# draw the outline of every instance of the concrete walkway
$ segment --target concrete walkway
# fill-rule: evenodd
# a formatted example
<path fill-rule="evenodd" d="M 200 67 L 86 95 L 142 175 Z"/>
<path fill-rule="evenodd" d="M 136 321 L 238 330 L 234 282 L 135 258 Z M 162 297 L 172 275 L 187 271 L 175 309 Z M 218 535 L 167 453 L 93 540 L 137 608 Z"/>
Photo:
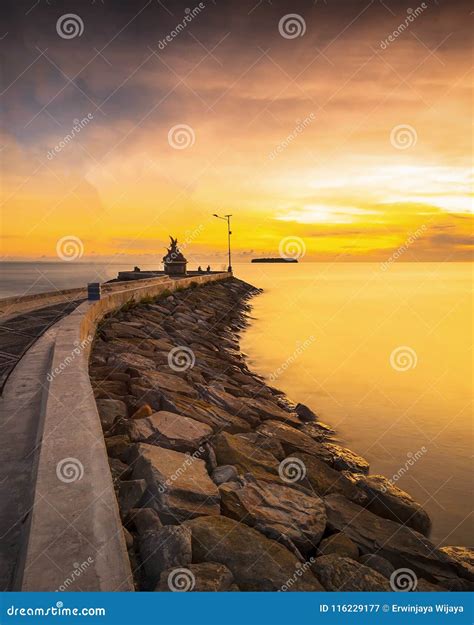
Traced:
<path fill-rule="evenodd" d="M 82 300 L 76 300 L 53 305 L 23 313 L 7 319 L 0 322 L 0 394 L 13 369 L 32 344 L 49 328 L 63 317 L 71 312 L 80 304 Z"/>
<path fill-rule="evenodd" d="M 42 401 L 46 395 L 47 375 L 50 365 L 56 330 L 52 328 L 33 345 L 19 363 L 5 384 L 3 394 L 0 400 L 0 437 L 2 444 L 0 483 L 0 591 L 18 589 L 18 584 L 14 580 L 17 561 L 22 557 L 22 546 L 26 548 L 28 518 L 33 501 L 36 468 L 38 451 L 37 438 L 41 430 Z"/>

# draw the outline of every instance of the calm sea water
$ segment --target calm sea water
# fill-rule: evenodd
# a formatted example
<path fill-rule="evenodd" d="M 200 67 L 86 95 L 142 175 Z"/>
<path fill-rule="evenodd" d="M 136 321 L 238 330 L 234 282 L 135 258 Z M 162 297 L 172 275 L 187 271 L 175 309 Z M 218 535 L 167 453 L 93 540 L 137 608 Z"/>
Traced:
<path fill-rule="evenodd" d="M 265 289 L 264 293 L 253 300 L 253 323 L 243 336 L 242 346 L 255 370 L 263 374 L 292 399 L 308 404 L 326 422 L 337 430 L 340 442 L 369 459 L 372 473 L 380 473 L 392 479 L 425 507 L 434 521 L 432 538 L 439 544 L 472 545 L 472 373 L 472 265 L 465 263 L 395 263 L 383 272 L 377 263 L 301 263 L 297 265 L 235 265 L 235 275 Z M 1 263 L 0 293 L 2 297 L 85 285 L 89 281 L 111 279 L 122 269 L 130 269 L 134 262 L 112 265 L 81 263 Z"/>

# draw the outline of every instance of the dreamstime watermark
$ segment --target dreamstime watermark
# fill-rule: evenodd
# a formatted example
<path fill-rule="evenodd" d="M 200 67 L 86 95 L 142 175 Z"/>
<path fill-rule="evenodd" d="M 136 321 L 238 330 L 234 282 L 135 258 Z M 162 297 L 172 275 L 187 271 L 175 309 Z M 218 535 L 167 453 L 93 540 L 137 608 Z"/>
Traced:
<path fill-rule="evenodd" d="M 301 121 L 298 121 L 297 124 L 287 137 L 282 141 L 269 153 L 268 158 L 271 160 L 275 159 L 278 155 L 286 149 L 316 118 L 315 112 L 312 112 Z"/>
<path fill-rule="evenodd" d="M 90 555 L 86 560 L 81 563 L 77 562 L 73 563 L 73 569 L 60 586 L 56 590 L 55 592 L 66 592 L 73 583 L 94 563 L 94 559 Z"/>
<path fill-rule="evenodd" d="M 294 574 L 280 587 L 279 592 L 285 592 L 291 589 L 294 584 L 309 570 L 311 566 L 316 560 L 312 555 L 307 562 L 306 560 L 304 563 L 298 563 L 297 567 Z"/>
<path fill-rule="evenodd" d="M 415 128 L 408 124 L 401 124 L 392 128 L 390 135 L 390 142 L 392 146 L 396 149 L 401 150 L 405 150 L 409 149 L 413 147 L 417 144 L 418 138 L 417 132 Z"/>
<path fill-rule="evenodd" d="M 82 463 L 76 458 L 71 457 L 67 457 L 59 461 L 56 466 L 56 473 L 57 477 L 61 482 L 66 483 L 72 483 L 81 480 L 84 474 L 84 467 Z"/>
<path fill-rule="evenodd" d="M 284 482 L 288 483 L 292 483 L 297 482 L 303 480 L 306 476 L 306 467 L 303 461 L 298 458 L 294 457 L 288 457 L 281 461 L 278 468 L 278 472 L 279 476 Z"/>
<path fill-rule="evenodd" d="M 193 146 L 196 140 L 195 133 L 192 127 L 188 125 L 184 124 L 178 124 L 169 129 L 168 135 L 168 143 L 173 149 L 182 150 L 186 149 Z"/>
<path fill-rule="evenodd" d="M 68 262 L 74 261 L 79 259 L 83 256 L 84 250 L 84 246 L 81 239 L 73 235 L 66 235 L 57 241 L 56 246 L 56 252 L 58 257 L 62 260 Z"/>
<path fill-rule="evenodd" d="M 415 591 L 418 583 L 418 579 L 417 576 L 413 570 L 408 568 L 400 568 L 392 572 L 390 579 L 390 586 L 394 592 L 411 592 Z"/>
<path fill-rule="evenodd" d="M 81 17 L 76 14 L 69 13 L 63 15 L 59 17 L 56 23 L 56 29 L 57 33 L 61 38 L 66 39 L 71 39 L 82 36 L 84 29 L 84 23 Z"/>
<path fill-rule="evenodd" d="M 411 8 L 407 9 L 407 16 L 404 21 L 400 23 L 398 27 L 385 39 L 381 41 L 379 46 L 382 50 L 386 50 L 390 44 L 396 41 L 396 40 L 410 25 L 412 23 L 429 7 L 425 2 L 422 2 L 417 8 L 413 9 Z"/>
<path fill-rule="evenodd" d="M 278 379 L 301 355 L 303 353 L 312 345 L 316 339 L 312 334 L 301 343 L 299 343 L 297 347 L 294 351 L 275 371 L 270 374 L 269 379 L 272 383 L 273 382 Z"/>
<path fill-rule="evenodd" d="M 410 232 L 404 243 L 395 250 L 387 260 L 380 264 L 380 268 L 382 271 L 386 271 L 392 263 L 398 260 L 418 239 L 420 239 L 427 229 L 427 226 L 424 224 L 412 233 Z"/>
<path fill-rule="evenodd" d="M 167 579 L 168 588 L 173 592 L 188 592 L 193 590 L 195 586 L 196 580 L 194 575 L 190 569 L 186 568 L 177 568 L 170 572 Z"/>
<path fill-rule="evenodd" d="M 278 29 L 281 36 L 286 39 L 293 39 L 304 36 L 306 29 L 306 23 L 304 19 L 301 15 L 294 13 L 283 15 L 283 17 L 279 21 Z"/>
<path fill-rule="evenodd" d="M 176 252 L 171 252 L 168 256 L 169 260 L 174 260 L 179 257 L 180 251 L 184 250 L 203 232 L 204 228 L 204 224 L 201 224 L 191 231 L 185 231 L 185 238 L 183 243 L 180 243 L 179 248 Z"/>
<path fill-rule="evenodd" d="M 176 346 L 169 351 L 167 358 L 168 362 L 168 366 L 173 370 L 177 372 L 182 372 L 194 367 L 195 361 L 195 355 L 192 349 L 185 346 Z"/>
<path fill-rule="evenodd" d="M 418 360 L 417 354 L 415 350 L 408 346 L 398 346 L 391 352 L 389 360 L 391 367 L 395 370 L 399 372 L 405 372 L 412 369 L 416 368 Z"/>
<path fill-rule="evenodd" d="M 193 21 L 206 7 L 206 6 L 202 1 L 192 9 L 188 8 L 185 9 L 185 15 L 182 21 L 178 23 L 168 35 L 158 42 L 158 47 L 160 50 L 164 50 L 168 44 L 172 42 L 177 36 L 186 29 L 189 23 Z"/>
<path fill-rule="evenodd" d="M 407 454 L 407 460 L 404 464 L 393 476 L 387 480 L 391 486 L 396 486 L 397 482 L 427 453 L 428 449 L 424 446 L 423 446 L 414 453 L 410 451 Z M 387 488 L 381 487 L 382 492 L 386 492 Z"/>
<path fill-rule="evenodd" d="M 50 150 L 47 152 L 47 156 L 48 160 L 51 160 L 65 148 L 82 130 L 85 127 L 93 120 L 93 114 L 88 112 L 87 116 L 82 118 L 81 120 L 77 119 L 73 119 L 73 126 L 69 133 L 64 136 L 63 139 Z"/>
<path fill-rule="evenodd" d="M 159 485 L 158 492 L 161 494 L 165 493 L 168 487 L 170 486 L 183 475 L 192 464 L 202 456 L 206 451 L 204 447 L 200 446 L 198 449 L 191 454 L 187 454 L 187 458 L 183 462 L 181 466 L 168 478 L 166 479 L 164 483 Z"/>
<path fill-rule="evenodd" d="M 92 343 L 94 337 L 92 335 L 88 335 L 86 338 L 80 341 L 77 340 L 73 342 L 75 346 L 72 350 L 69 355 L 64 358 L 62 362 L 49 372 L 46 377 L 49 383 L 50 382 L 63 372 L 75 359 L 78 356 Z"/>
<path fill-rule="evenodd" d="M 306 252 L 306 245 L 303 239 L 299 237 L 295 236 L 288 236 L 280 240 L 279 247 L 279 253 L 280 257 L 289 260 L 294 259 L 298 260 L 304 256 Z"/>

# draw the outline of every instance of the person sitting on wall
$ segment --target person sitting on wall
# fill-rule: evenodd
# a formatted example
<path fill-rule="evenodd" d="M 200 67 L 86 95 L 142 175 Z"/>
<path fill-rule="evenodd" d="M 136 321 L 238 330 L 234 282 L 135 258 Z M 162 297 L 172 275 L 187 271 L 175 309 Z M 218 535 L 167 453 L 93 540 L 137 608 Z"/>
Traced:
<path fill-rule="evenodd" d="M 208 272 L 206 273 L 210 273 L 211 272 L 211 268 L 210 265 L 208 265 L 206 271 Z"/>
<path fill-rule="evenodd" d="M 198 273 L 203 273 L 203 271 L 201 267 L 202 266 L 198 266 L 198 270 L 197 268 Z"/>
<path fill-rule="evenodd" d="M 139 272 L 141 271 L 139 267 L 135 266 L 134 268 L 134 272 Z"/>

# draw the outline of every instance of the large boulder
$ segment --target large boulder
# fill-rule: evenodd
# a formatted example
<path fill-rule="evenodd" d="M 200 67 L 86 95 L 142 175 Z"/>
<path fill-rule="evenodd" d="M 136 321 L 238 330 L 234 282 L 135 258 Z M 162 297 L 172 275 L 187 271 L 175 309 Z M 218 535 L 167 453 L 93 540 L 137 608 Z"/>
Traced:
<path fill-rule="evenodd" d="M 360 473 L 367 474 L 369 471 L 369 465 L 368 461 L 351 450 L 334 443 L 326 442 L 322 444 L 331 457 L 331 463 L 334 468 L 340 471 L 346 470 L 355 473 Z"/>
<path fill-rule="evenodd" d="M 183 452 L 196 450 L 209 439 L 213 432 L 211 427 L 187 417 L 166 411 L 159 411 L 148 417 L 131 420 L 128 433 L 131 440 L 135 442 L 144 442 Z"/>
<path fill-rule="evenodd" d="M 364 505 L 373 513 L 383 517 L 406 525 L 428 537 L 431 527 L 431 521 L 425 510 L 407 493 L 390 483 L 388 479 L 380 475 L 375 475 L 367 476 L 359 474 L 352 474 L 351 478 L 358 488 L 364 491 L 368 495 L 368 500 Z"/>
<path fill-rule="evenodd" d="M 418 576 L 434 582 L 448 580 L 456 580 L 456 573 L 452 561 L 448 556 L 441 552 L 424 536 L 412 529 L 381 517 L 357 505 L 338 494 L 332 494 L 325 498 L 328 528 L 334 531 L 342 531 L 357 544 L 362 553 L 376 553 L 390 561 L 397 568 L 411 568 Z"/>
<path fill-rule="evenodd" d="M 281 484 L 252 480 L 247 482 L 242 486 L 235 484 L 226 484 L 220 487 L 222 513 L 256 528 L 267 536 L 285 544 L 290 540 L 301 552 L 307 552 L 317 546 L 324 532 L 326 524 L 326 513 L 323 501 L 318 496 L 310 496 Z"/>
<path fill-rule="evenodd" d="M 191 397 L 197 398 L 198 396 L 197 391 L 191 386 L 181 377 L 170 373 L 166 373 L 159 371 L 148 370 L 142 372 L 142 380 L 147 384 L 163 392 L 168 391 L 176 392 Z"/>
<path fill-rule="evenodd" d="M 230 464 L 236 466 L 240 473 L 250 472 L 258 479 L 262 479 L 275 481 L 279 480 L 278 471 L 279 462 L 270 452 L 260 449 L 250 442 L 238 436 L 223 432 L 213 441 L 213 445 L 219 466 Z"/>
<path fill-rule="evenodd" d="M 118 488 L 118 498 L 119 506 L 122 517 L 126 517 L 130 510 L 138 505 L 146 489 L 146 482 L 142 479 L 137 480 L 126 480 L 120 482 Z"/>
<path fill-rule="evenodd" d="M 168 525 L 170 526 L 164 526 L 155 531 L 151 530 L 146 532 L 140 536 L 139 545 L 142 566 L 145 572 L 147 579 L 147 586 L 154 587 L 160 578 L 161 573 L 165 570 L 174 567 L 181 567 L 190 564 L 192 559 L 191 538 L 191 533 L 190 529 L 184 526 Z"/>
<path fill-rule="evenodd" d="M 348 499 L 360 505 L 364 505 L 367 500 L 367 495 L 352 482 L 345 474 L 334 469 L 325 462 L 314 456 L 307 454 L 299 453 L 295 453 L 291 455 L 302 463 L 301 479 L 299 483 L 310 488 L 314 492 L 320 496 L 324 496 L 335 493 L 343 495 Z"/>
<path fill-rule="evenodd" d="M 393 565 L 389 561 L 382 557 L 376 554 L 367 554 L 359 557 L 359 562 L 375 570 L 388 579 L 390 578 L 395 569 Z"/>
<path fill-rule="evenodd" d="M 459 546 L 447 546 L 440 548 L 440 551 L 447 555 L 455 564 L 458 574 L 462 577 L 469 580 L 474 581 L 474 551 L 472 548 Z"/>
<path fill-rule="evenodd" d="M 199 384 L 198 388 L 201 396 L 204 400 L 216 405 L 228 412 L 243 419 L 253 427 L 255 427 L 259 424 L 260 420 L 257 413 L 252 405 L 246 402 L 244 397 L 236 397 L 215 385 L 204 386 Z"/>
<path fill-rule="evenodd" d="M 189 592 L 218 592 L 235 590 L 232 573 L 227 567 L 222 564 L 214 562 L 204 562 L 199 564 L 190 564 L 183 568 L 171 568 L 162 572 L 156 591 Z"/>
<path fill-rule="evenodd" d="M 159 513 L 161 519 L 171 524 L 201 515 L 220 514 L 219 502 L 220 498 L 217 488 L 208 475 L 204 461 L 198 457 L 198 452 L 192 455 L 185 454 L 145 443 L 140 443 L 132 448 L 130 455 L 133 467 L 133 478 L 138 479 L 144 479 L 147 484 L 147 488 L 152 498 L 153 505 Z"/>
<path fill-rule="evenodd" d="M 292 591 L 322 591 L 322 587 L 308 567 L 301 574 L 302 565 L 291 552 L 279 543 L 266 537 L 256 530 L 234 520 L 221 516 L 195 518 L 185 523 L 192 530 L 192 542 L 193 562 L 218 562 L 225 565 L 232 573 L 237 584 L 242 591 L 277 591 L 290 585 Z"/>
<path fill-rule="evenodd" d="M 204 400 L 186 397 L 176 393 L 166 393 L 166 396 L 162 402 L 162 408 L 192 418 L 197 421 L 204 423 L 212 427 L 214 431 L 228 431 L 232 433 L 247 432 L 251 429 L 249 423 L 240 417 L 230 413 L 223 409 Z"/>
<path fill-rule="evenodd" d="M 105 431 L 110 429 L 117 417 L 122 418 L 127 418 L 127 406 L 123 401 L 115 399 L 105 399 L 97 399 L 96 403 L 103 430 Z"/>
<path fill-rule="evenodd" d="M 258 427 L 257 431 L 271 439 L 275 439 L 280 442 L 286 454 L 292 454 L 296 452 L 301 452 L 316 456 L 327 462 L 331 462 L 331 457 L 322 445 L 303 432 L 285 423 L 278 421 L 268 420 Z"/>
<path fill-rule="evenodd" d="M 318 557 L 314 562 L 311 567 L 326 590 L 331 591 L 358 592 L 362 591 L 367 592 L 375 592 L 392 591 L 388 580 L 375 570 L 363 565 L 356 561 L 348 557 L 339 556 L 335 554 Z"/>
<path fill-rule="evenodd" d="M 359 548 L 347 535 L 342 532 L 334 533 L 320 542 L 318 549 L 318 551 L 321 556 L 330 555 L 337 555 L 343 557 L 347 557 L 357 561 L 359 554 Z"/>

